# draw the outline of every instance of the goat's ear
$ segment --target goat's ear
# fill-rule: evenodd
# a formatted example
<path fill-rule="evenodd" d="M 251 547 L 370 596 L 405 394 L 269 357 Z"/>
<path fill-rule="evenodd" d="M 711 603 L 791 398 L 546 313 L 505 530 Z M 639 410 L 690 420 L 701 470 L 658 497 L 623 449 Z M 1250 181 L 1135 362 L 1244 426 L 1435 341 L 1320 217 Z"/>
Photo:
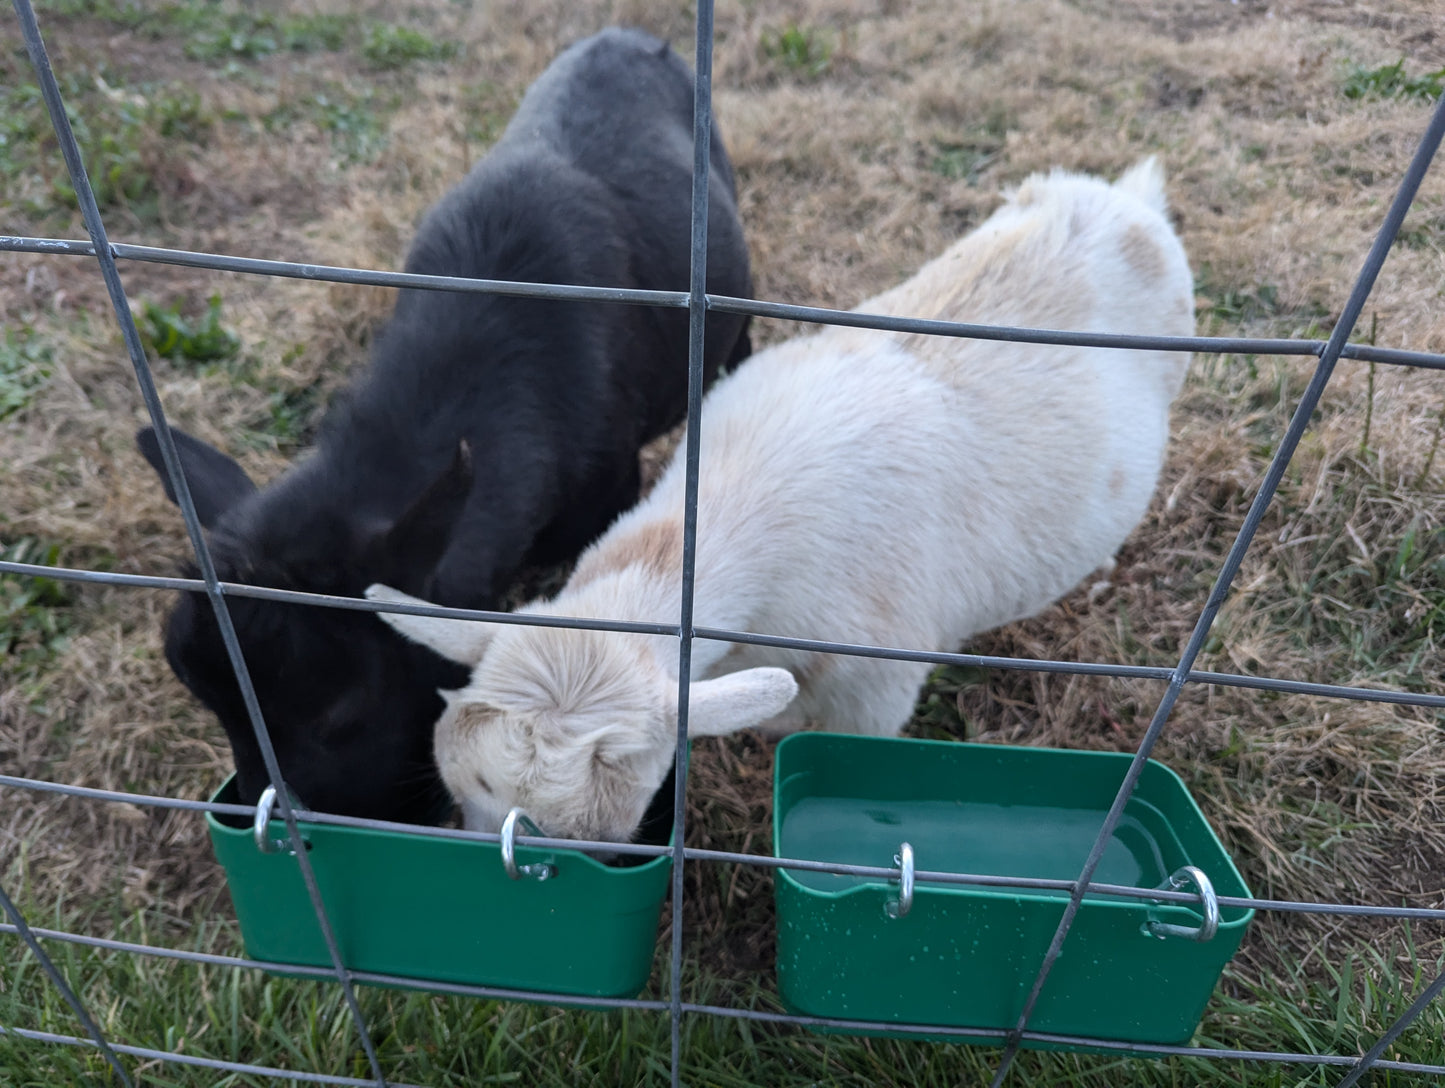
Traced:
<path fill-rule="evenodd" d="M 408 591 L 420 591 L 446 550 L 454 528 L 470 494 L 474 477 L 473 463 L 469 443 L 462 439 L 449 465 L 393 524 L 372 542 L 368 565 L 374 578 L 394 583 Z"/>
<path fill-rule="evenodd" d="M 396 613 L 378 612 L 378 617 L 405 637 L 428 647 L 450 660 L 471 668 L 480 662 L 494 633 L 493 625 L 481 622 Z M 365 589 L 365 597 L 374 601 L 423 605 L 427 602 L 384 585 L 374 584 Z"/>
<path fill-rule="evenodd" d="M 688 730 L 690 736 L 721 736 L 758 725 L 780 714 L 796 696 L 798 689 L 795 679 L 785 668 L 757 667 L 690 684 Z"/>
<path fill-rule="evenodd" d="M 200 522 L 209 529 L 221 514 L 257 490 L 256 486 L 237 462 L 204 442 L 176 428 L 170 428 Z M 148 426 L 137 432 L 136 441 L 141 453 L 160 477 L 168 499 L 175 503 L 176 495 L 161 454 L 159 441 L 153 427 Z"/>

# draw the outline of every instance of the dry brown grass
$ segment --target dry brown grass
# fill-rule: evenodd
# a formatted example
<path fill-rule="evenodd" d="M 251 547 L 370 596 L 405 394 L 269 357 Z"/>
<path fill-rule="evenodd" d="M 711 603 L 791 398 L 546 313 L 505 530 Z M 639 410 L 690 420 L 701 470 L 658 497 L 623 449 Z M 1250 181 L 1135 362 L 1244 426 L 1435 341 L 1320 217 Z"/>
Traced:
<path fill-rule="evenodd" d="M 1343 98 L 1342 70 L 1408 57 L 1415 71 L 1445 65 L 1435 0 L 1360 5 L 1310 2 L 1216 4 L 1035 0 L 960 5 L 942 0 L 792 0 L 767 5 L 724 3 L 717 15 L 716 112 L 735 161 L 760 298 L 845 307 L 899 280 L 988 213 L 1002 188 L 1053 164 L 1114 174 L 1148 152 L 1164 157 L 1177 221 L 1199 278 L 1201 331 L 1291 334 L 1325 327 L 1338 309 L 1428 115 L 1425 103 Z M 100 62 L 139 85 L 161 71 L 240 119 L 217 121 L 205 145 L 169 150 L 157 216 L 112 215 L 116 240 L 373 267 L 397 267 L 416 216 L 454 182 L 482 146 L 477 112 L 503 120 L 521 91 L 566 41 L 618 20 L 664 33 L 690 57 L 688 18 L 677 5 L 504 3 L 470 9 L 428 0 L 415 18 L 463 49 L 454 61 L 386 76 L 343 54 L 273 55 L 228 78 L 170 46 L 86 17 L 45 21 L 61 74 Z M 1431 458 L 1445 397 L 1440 376 L 1382 368 L 1375 376 L 1368 446 L 1362 449 L 1369 373 L 1350 362 L 1340 368 L 1220 618 L 1201 667 L 1442 693 L 1433 619 L 1445 598 L 1436 527 L 1445 522 L 1445 457 Z M 1185 691 L 1156 754 L 1184 774 L 1259 895 L 1438 906 L 1445 886 L 1440 716 L 1416 709 L 1202 688 Z M 79 260 L 0 254 L 0 323 L 30 327 L 54 349 L 54 375 L 29 408 L 0 425 L 0 542 L 30 536 L 63 543 L 65 563 L 169 574 L 186 549 L 180 524 L 130 440 L 143 415 L 96 270 Z M 980 639 L 969 649 L 991 654 L 1173 665 L 1309 370 L 1309 361 L 1197 359 L 1157 501 L 1106 584 L 1080 590 L 1045 615 Z M 229 760 L 218 730 L 172 678 L 159 654 L 165 594 L 85 588 L 72 606 L 74 637 L 36 671 L 0 663 L 0 765 L 6 772 L 85 785 L 201 797 L 221 781 Z M 128 265 L 131 296 L 196 303 L 218 290 L 250 363 L 244 380 L 161 361 L 156 373 L 170 416 L 270 477 L 294 451 L 297 437 L 267 435 L 268 399 L 277 389 L 315 398 L 340 384 L 389 304 L 388 292 Z M 179 926 L 221 891 L 221 879 L 195 818 L 7 791 L 0 827 L 0 873 L 23 869 L 34 902 L 150 907 Z M 949 731 L 991 741 L 1132 750 L 1163 690 L 1158 683 L 1001 673 L 944 678 L 920 731 Z M 1445 351 L 1445 169 L 1436 166 L 1408 223 L 1417 240 L 1395 248 L 1368 307 L 1381 345 Z M 770 746 L 747 737 L 697 744 L 690 843 L 756 851 L 768 849 Z M 728 977 L 770 970 L 771 878 L 749 869 L 691 867 L 689 917 L 696 952 Z M 267 132 L 255 118 L 321 86 L 384 98 L 385 150 L 348 163 L 312 123 Z M 1276 916 L 1259 919 L 1243 970 L 1268 975 L 1272 956 L 1369 938 L 1376 926 Z M 761 44 L 788 25 L 812 30 L 832 53 L 820 75 L 791 70 Z M 35 221 L 17 204 L 0 204 L 5 232 L 80 235 L 78 222 Z M 787 323 L 760 323 L 759 344 L 791 334 Z M 1418 553 L 1399 570 L 1392 565 L 1412 528 Z"/>

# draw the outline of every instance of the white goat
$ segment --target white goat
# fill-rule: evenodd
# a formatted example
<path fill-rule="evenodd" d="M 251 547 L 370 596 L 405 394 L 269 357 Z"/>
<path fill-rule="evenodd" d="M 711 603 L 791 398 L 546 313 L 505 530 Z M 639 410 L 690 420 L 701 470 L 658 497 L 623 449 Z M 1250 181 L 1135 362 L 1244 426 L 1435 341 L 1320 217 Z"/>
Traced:
<path fill-rule="evenodd" d="M 1146 511 L 1165 452 L 1170 406 L 1189 364 L 1181 353 L 1019 344 L 832 328 L 761 351 L 715 387 L 703 404 L 695 620 L 700 626 L 950 652 L 975 633 L 1038 612 L 1110 558 Z M 434 742 L 441 774 L 473 829 L 496 830 L 510 807 L 521 806 L 549 835 L 619 842 L 632 836 L 675 756 L 677 641 L 670 637 L 497 625 L 392 614 L 382 617 L 401 633 L 475 669 L 468 687 L 448 697 Z M 1182 248 L 1166 220 L 1162 171 L 1150 158 L 1113 183 L 1061 171 L 1029 178 L 992 217 L 903 284 L 859 305 L 862 312 L 1098 332 L 1191 335 L 1193 280 Z M 929 665 L 700 640 L 693 645 L 689 735 L 719 735 L 758 725 L 781 732 L 810 727 L 893 736 L 908 719 Z M 524 613 L 676 623 L 680 610 L 684 464 L 679 454 L 651 493 L 588 550 L 558 597 L 520 610 Z M 384 586 L 372 586 L 372 600 L 414 601 Z"/>

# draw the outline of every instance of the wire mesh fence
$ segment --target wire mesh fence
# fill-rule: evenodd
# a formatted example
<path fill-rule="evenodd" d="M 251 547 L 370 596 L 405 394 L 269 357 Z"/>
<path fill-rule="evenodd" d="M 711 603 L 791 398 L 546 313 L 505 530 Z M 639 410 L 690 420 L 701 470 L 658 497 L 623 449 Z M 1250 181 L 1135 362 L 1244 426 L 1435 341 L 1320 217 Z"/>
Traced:
<path fill-rule="evenodd" d="M 85 1028 L 84 1038 L 0 1025 L 0 1034 L 63 1046 L 95 1048 L 122 1084 L 135 1083 L 124 1058 L 201 1066 L 222 1072 L 328 1084 L 391 1085 L 355 993 L 355 984 L 398 986 L 475 998 L 540 1000 L 565 1007 L 632 1009 L 667 1015 L 671 1028 L 670 1079 L 680 1084 L 683 1018 L 701 1015 L 856 1031 L 962 1039 L 997 1039 L 996 1029 L 815 1017 L 692 1002 L 683 999 L 685 863 L 731 864 L 899 880 L 903 868 L 843 864 L 685 846 L 691 646 L 697 639 L 948 665 L 1137 679 L 1164 685 L 1155 712 L 1077 878 L 1064 880 L 918 870 L 916 880 L 942 885 L 1043 890 L 1067 895 L 1066 906 L 1015 1026 L 1007 1032 L 992 1082 L 1001 1085 L 1023 1044 L 1082 1046 L 1106 1052 L 1345 1068 L 1340 1084 L 1348 1087 L 1374 1069 L 1445 1076 L 1445 1066 L 1384 1058 L 1390 1046 L 1445 988 L 1445 974 L 1421 986 L 1412 1005 L 1361 1055 L 1162 1045 L 1039 1032 L 1029 1024 L 1086 895 L 1108 895 L 1156 902 L 1201 903 L 1197 891 L 1134 888 L 1093 879 L 1106 846 L 1186 685 L 1218 685 L 1323 698 L 1445 708 L 1445 696 L 1195 669 L 1197 658 L 1339 359 L 1444 370 L 1445 355 L 1383 348 L 1348 340 L 1445 132 L 1445 98 L 1438 102 L 1328 339 L 1138 336 L 990 326 L 883 316 L 707 294 L 708 145 L 712 116 L 713 4 L 700 1 L 696 18 L 691 280 L 687 292 L 663 292 L 413 275 L 111 243 L 107 234 L 30 0 L 13 0 L 16 16 L 85 221 L 90 240 L 0 236 L 0 251 L 71 256 L 98 262 L 194 551 L 200 576 L 169 579 L 0 560 L 0 573 L 82 582 L 205 593 L 215 613 L 313 911 L 328 950 L 330 967 L 300 967 L 31 927 L 6 891 L 0 888 L 1 932 L 20 938 Z M 709 310 L 805 322 L 1010 342 L 1314 357 L 1315 368 L 1174 668 L 1002 657 L 800 639 L 694 626 L 699 428 L 688 428 L 681 612 L 675 624 L 602 621 L 393 604 L 221 582 L 174 446 L 151 368 L 118 271 L 122 261 L 167 264 L 225 272 L 332 282 L 686 309 L 689 316 L 688 419 L 696 420 L 703 400 L 703 322 Z M 353 969 L 343 960 L 298 822 L 497 843 L 498 834 L 400 824 L 310 811 L 289 796 L 229 613 L 227 600 L 248 597 L 324 608 L 397 612 L 483 621 L 665 635 L 678 640 L 679 673 L 673 846 L 519 837 L 517 843 L 560 850 L 602 849 L 642 857 L 671 856 L 672 924 L 666 999 L 585 997 L 443 982 Z M 72 945 L 241 970 L 281 970 L 297 976 L 334 981 L 342 990 L 369 1076 L 246 1065 L 108 1039 L 46 947 Z M 3 788 L 54 792 L 88 800 L 253 818 L 257 806 L 197 801 L 0 775 Z M 1219 896 L 1219 905 L 1244 909 L 1435 922 L 1445 921 L 1445 909 Z"/>

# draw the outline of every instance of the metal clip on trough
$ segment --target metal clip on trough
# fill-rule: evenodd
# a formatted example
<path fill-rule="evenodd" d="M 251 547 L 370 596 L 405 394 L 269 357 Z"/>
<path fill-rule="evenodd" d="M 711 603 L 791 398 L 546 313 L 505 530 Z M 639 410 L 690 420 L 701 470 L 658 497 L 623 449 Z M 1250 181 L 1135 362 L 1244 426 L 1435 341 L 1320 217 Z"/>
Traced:
<path fill-rule="evenodd" d="M 1191 885 L 1199 894 L 1204 917 L 1201 925 L 1197 927 L 1182 926 L 1150 920 L 1146 924 L 1147 931 L 1158 938 L 1177 937 L 1203 943 L 1213 938 L 1219 926 L 1220 916 L 1218 901 L 1211 881 L 1201 869 L 1193 865 L 1180 867 L 1166 881 L 1171 889 L 1181 890 Z"/>
<path fill-rule="evenodd" d="M 540 836 L 544 833 L 520 808 L 512 808 L 502 824 L 500 832 L 500 846 L 502 862 L 509 878 L 519 880 L 523 876 L 530 876 L 542 882 L 557 875 L 556 867 L 546 863 L 536 863 L 518 866 L 515 859 L 515 838 L 519 822 L 525 833 Z"/>
<path fill-rule="evenodd" d="M 260 852 L 268 854 L 284 853 L 295 854 L 289 839 L 272 839 L 267 832 L 277 797 L 277 792 L 274 786 L 268 785 L 262 792 L 258 800 L 253 825 L 253 837 L 257 848 Z M 290 794 L 294 808 L 300 806 L 294 794 Z M 307 842 L 309 849 L 309 842 L 303 838 L 303 842 Z"/>
<path fill-rule="evenodd" d="M 896 900 L 889 900 L 885 905 L 885 910 L 890 918 L 904 918 L 912 908 L 914 894 L 915 870 L 913 849 L 908 842 L 903 842 L 898 853 L 893 859 L 900 867 L 900 880 L 899 893 Z"/>

